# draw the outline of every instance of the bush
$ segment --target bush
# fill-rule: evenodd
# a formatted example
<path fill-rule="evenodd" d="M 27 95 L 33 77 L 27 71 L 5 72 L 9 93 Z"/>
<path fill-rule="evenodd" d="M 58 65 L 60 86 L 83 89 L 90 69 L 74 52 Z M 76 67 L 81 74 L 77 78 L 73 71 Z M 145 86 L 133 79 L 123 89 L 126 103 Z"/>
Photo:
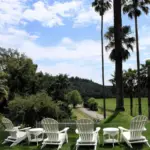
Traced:
<path fill-rule="evenodd" d="M 29 96 L 27 97 L 21 97 L 19 96 L 15 97 L 15 99 L 9 102 L 8 106 L 10 111 L 9 115 L 9 119 L 10 117 L 12 121 L 17 121 L 17 123 L 22 123 L 30 126 L 34 126 L 36 122 L 36 121 L 40 121 L 45 117 L 49 117 L 59 120 L 57 119 L 61 119 L 62 113 L 57 104 L 53 102 L 51 97 L 50 97 L 45 93 L 37 93 L 39 94 Z"/>
<path fill-rule="evenodd" d="M 81 104 L 83 102 L 82 98 L 80 94 L 77 90 L 72 90 L 74 91 L 69 92 L 66 97 L 66 98 L 68 101 L 68 103 L 72 104 L 74 108 L 75 108 L 77 104 Z"/>
<path fill-rule="evenodd" d="M 95 100 L 95 98 L 91 98 L 88 100 L 88 104 L 87 105 L 90 110 L 97 111 L 98 109 L 98 105 Z"/>
<path fill-rule="evenodd" d="M 89 98 L 88 97 L 84 97 L 83 100 L 84 100 L 83 105 L 85 108 L 88 108 L 88 100 Z"/>

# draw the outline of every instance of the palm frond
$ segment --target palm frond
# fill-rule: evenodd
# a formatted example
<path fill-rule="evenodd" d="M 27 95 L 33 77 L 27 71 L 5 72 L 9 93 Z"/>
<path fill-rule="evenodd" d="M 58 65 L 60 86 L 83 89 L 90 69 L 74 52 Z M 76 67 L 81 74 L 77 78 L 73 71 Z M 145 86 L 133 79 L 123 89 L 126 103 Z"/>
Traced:
<path fill-rule="evenodd" d="M 130 56 L 130 52 L 128 50 L 124 49 L 123 48 L 122 55 L 123 61 L 126 61 Z"/>
<path fill-rule="evenodd" d="M 113 62 L 115 62 L 116 58 L 116 56 L 115 49 L 113 49 L 109 56 L 110 60 Z"/>
<path fill-rule="evenodd" d="M 129 50 L 132 50 L 133 52 L 133 45 L 135 41 L 135 38 L 131 36 L 131 30 L 130 26 L 123 26 L 122 29 L 122 57 L 125 62 L 130 56 L 130 54 Z M 112 25 L 110 28 L 109 26 L 107 33 L 106 31 L 105 37 L 109 42 L 106 46 L 106 51 L 110 51 L 109 50 L 111 51 L 109 58 L 113 61 L 115 61 L 116 57 L 115 50 L 115 45 L 114 32 L 114 28 Z"/>
<path fill-rule="evenodd" d="M 142 11 L 146 14 L 150 13 L 149 12 L 149 8 L 150 7 L 146 6 L 141 5 L 140 7 Z"/>
<path fill-rule="evenodd" d="M 111 9 L 112 5 L 111 2 L 113 1 L 109 0 L 106 1 L 102 0 L 94 0 L 96 1 L 92 2 L 92 7 L 94 7 L 95 11 L 99 13 L 100 16 L 104 15 L 106 11 L 109 11 L 107 10 Z"/>

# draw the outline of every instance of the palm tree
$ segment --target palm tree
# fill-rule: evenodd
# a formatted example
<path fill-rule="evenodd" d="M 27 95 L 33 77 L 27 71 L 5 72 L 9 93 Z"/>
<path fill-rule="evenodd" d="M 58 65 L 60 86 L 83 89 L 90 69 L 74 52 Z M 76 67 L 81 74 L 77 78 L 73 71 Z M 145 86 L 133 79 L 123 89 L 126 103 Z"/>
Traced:
<path fill-rule="evenodd" d="M 138 29 L 138 17 L 140 17 L 143 11 L 146 14 L 150 13 L 149 12 L 149 7 L 148 5 L 150 4 L 150 0 L 125 0 L 123 6 L 123 12 L 128 14 L 129 18 L 133 19 L 134 17 L 135 23 L 135 28 L 136 40 L 137 62 L 137 66 L 138 82 L 138 96 L 139 110 L 139 114 L 142 114 L 141 103 L 140 85 L 140 63 L 139 48 L 139 44 Z"/>
<path fill-rule="evenodd" d="M 96 1 L 92 2 L 92 7 L 94 7 L 96 12 L 98 12 L 101 17 L 101 50 L 102 56 L 101 54 L 102 58 L 102 77 L 103 91 L 103 95 L 104 103 L 103 101 L 104 109 L 104 118 L 106 118 L 106 110 L 105 95 L 105 90 L 104 75 L 104 57 L 103 42 L 103 17 L 106 11 L 108 11 L 111 7 L 111 0 L 94 0 Z"/>
<path fill-rule="evenodd" d="M 109 56 L 112 61 L 115 61 L 116 65 L 115 78 L 116 76 L 116 85 L 117 99 L 117 103 L 116 110 L 124 110 L 123 95 L 123 89 L 122 84 L 123 80 L 122 75 L 122 60 L 126 61 L 129 58 L 130 54 L 129 50 L 133 51 L 133 45 L 135 41 L 135 38 L 130 36 L 131 32 L 130 26 L 123 26 L 125 27 L 120 27 L 120 39 L 117 40 L 121 41 L 121 46 L 120 50 L 118 47 L 115 46 L 119 43 L 115 43 L 117 42 L 115 39 L 115 28 L 113 27 L 109 27 L 108 31 L 105 35 L 105 38 L 109 40 L 109 42 L 107 46 L 106 45 L 106 50 L 111 50 L 110 56 Z"/>
<path fill-rule="evenodd" d="M 131 34 L 131 30 L 130 26 L 123 26 L 122 29 L 122 34 L 121 38 L 122 42 L 122 58 L 125 62 L 130 56 L 130 54 L 129 50 L 133 51 L 133 45 L 135 41 L 135 38 L 130 35 Z M 108 32 L 106 32 L 105 37 L 105 38 L 109 40 L 109 42 L 106 46 L 106 50 L 109 51 L 109 50 L 111 51 L 110 54 L 109 58 L 113 61 L 116 61 L 116 54 L 115 56 L 116 52 L 115 45 L 114 30 L 114 27 L 112 26 L 108 28 Z"/>
<path fill-rule="evenodd" d="M 122 111 L 126 110 L 124 108 L 123 93 L 123 89 L 122 74 L 122 41 L 121 37 L 122 31 L 122 24 L 121 7 L 121 0 L 113 0 L 114 16 L 114 32 L 115 50 L 116 48 L 115 55 L 116 60 L 115 62 L 116 70 L 115 68 L 116 84 L 116 111 Z"/>
<path fill-rule="evenodd" d="M 133 108 L 133 94 L 136 92 L 137 78 L 136 72 L 138 71 L 134 70 L 133 70 L 129 68 L 126 72 L 126 69 L 123 73 L 123 80 L 124 90 L 127 95 L 129 95 L 130 99 L 130 113 L 131 117 L 133 114 L 133 110 L 132 112 Z M 112 75 L 112 79 L 108 80 L 112 83 L 113 87 L 116 87 L 116 80 L 115 75 Z"/>

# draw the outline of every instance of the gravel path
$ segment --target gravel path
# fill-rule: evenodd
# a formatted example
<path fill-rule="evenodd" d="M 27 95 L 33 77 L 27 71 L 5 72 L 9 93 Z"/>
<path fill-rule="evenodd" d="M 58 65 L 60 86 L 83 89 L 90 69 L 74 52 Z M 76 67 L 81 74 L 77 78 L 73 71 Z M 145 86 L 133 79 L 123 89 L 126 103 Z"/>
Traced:
<path fill-rule="evenodd" d="M 100 114 L 95 111 L 92 111 L 86 108 L 81 107 L 79 108 L 78 109 L 90 117 L 96 119 L 103 120 L 103 115 Z"/>

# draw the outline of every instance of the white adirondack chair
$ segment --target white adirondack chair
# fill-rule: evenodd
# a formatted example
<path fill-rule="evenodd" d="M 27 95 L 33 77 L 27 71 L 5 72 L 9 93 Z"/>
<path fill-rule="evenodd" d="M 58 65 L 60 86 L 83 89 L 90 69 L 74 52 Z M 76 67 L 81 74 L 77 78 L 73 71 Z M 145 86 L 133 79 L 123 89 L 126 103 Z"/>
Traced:
<path fill-rule="evenodd" d="M 97 146 L 97 144 L 99 141 L 99 134 L 98 134 L 100 130 L 100 126 L 99 128 L 98 126 L 94 132 L 94 122 L 92 120 L 86 119 L 81 119 L 77 121 L 76 120 L 77 130 L 76 128 L 76 133 L 79 134 L 79 137 L 76 143 L 76 150 L 77 150 L 79 146 L 94 146 L 94 150 L 96 150 Z"/>
<path fill-rule="evenodd" d="M 142 115 L 137 115 L 139 116 L 134 117 L 131 122 L 130 127 L 130 129 L 126 129 L 122 127 L 117 127 L 120 129 L 121 133 L 121 140 L 126 142 L 129 147 L 132 148 L 132 145 L 130 144 L 135 143 L 145 143 L 150 147 L 149 143 L 148 142 L 148 141 L 145 136 L 142 135 L 142 132 L 145 131 L 146 131 L 145 124 L 147 121 L 147 117 Z"/>
<path fill-rule="evenodd" d="M 15 127 L 10 120 L 4 117 L 2 118 L 2 122 L 6 129 L 4 130 L 8 132 L 9 132 L 10 136 L 7 137 L 2 144 L 4 144 L 8 142 L 12 142 L 13 143 L 9 146 L 11 147 L 16 145 L 19 144 L 19 143 L 27 138 L 27 132 L 30 128 L 31 127 L 20 129 L 19 130 L 20 126 L 17 126 Z"/>
<path fill-rule="evenodd" d="M 50 118 L 46 118 L 44 119 L 43 119 L 41 123 L 43 127 L 45 134 L 46 132 L 47 138 L 43 140 L 45 141 L 43 141 L 41 149 L 47 145 L 58 145 L 58 146 L 57 150 L 59 150 L 62 146 L 65 141 L 68 143 L 68 137 L 67 132 L 69 128 L 67 127 L 60 131 L 59 132 L 58 123 L 56 120 Z"/>

